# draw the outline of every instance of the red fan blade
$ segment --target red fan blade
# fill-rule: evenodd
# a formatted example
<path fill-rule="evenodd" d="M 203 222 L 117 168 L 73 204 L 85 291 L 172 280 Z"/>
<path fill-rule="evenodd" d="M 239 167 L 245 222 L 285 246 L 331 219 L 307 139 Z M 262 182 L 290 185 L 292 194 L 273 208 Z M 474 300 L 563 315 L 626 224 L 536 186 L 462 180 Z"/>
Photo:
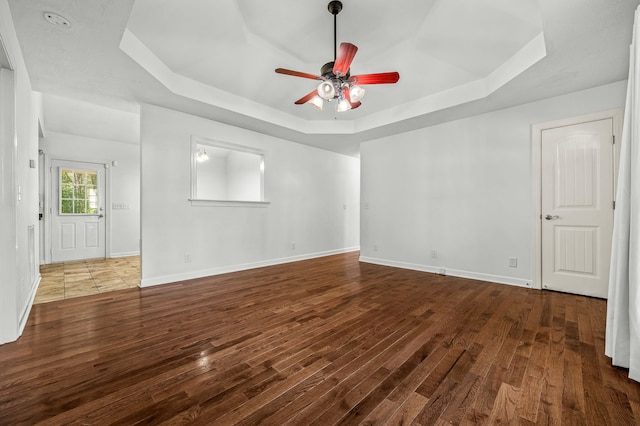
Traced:
<path fill-rule="evenodd" d="M 350 102 L 352 109 L 358 108 L 362 103 L 359 101 L 358 101 L 354 103 Z"/>
<path fill-rule="evenodd" d="M 317 90 L 315 90 L 313 91 L 301 98 L 294 103 L 297 105 L 301 105 L 306 103 L 315 96 L 317 95 Z"/>
<path fill-rule="evenodd" d="M 322 77 L 306 73 L 290 70 L 282 68 L 279 68 L 275 69 L 276 74 L 277 73 L 288 75 L 305 78 L 317 80 L 322 80 Z"/>
<path fill-rule="evenodd" d="M 400 77 L 398 72 L 389 72 L 387 73 L 381 73 L 352 76 L 349 80 L 354 84 L 362 85 L 373 84 L 392 84 L 398 82 Z"/>
<path fill-rule="evenodd" d="M 333 69 L 333 73 L 337 76 L 346 76 L 349 70 L 351 64 L 353 60 L 358 49 L 357 46 L 350 43 L 341 43 L 334 65 Z"/>

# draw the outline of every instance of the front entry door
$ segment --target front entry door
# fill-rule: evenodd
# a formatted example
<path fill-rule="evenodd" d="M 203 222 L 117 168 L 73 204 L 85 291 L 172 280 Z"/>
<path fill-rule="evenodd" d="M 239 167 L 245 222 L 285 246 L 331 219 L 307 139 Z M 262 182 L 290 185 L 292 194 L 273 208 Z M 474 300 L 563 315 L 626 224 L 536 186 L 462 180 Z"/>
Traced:
<path fill-rule="evenodd" d="M 584 123 L 543 130 L 541 137 L 541 173 L 542 287 L 548 289 L 603 298 L 607 298 L 610 254 L 613 224 L 613 119 L 609 118 Z"/>
<path fill-rule="evenodd" d="M 52 194 L 52 262 L 58 262 L 105 257 L 105 227 L 104 206 L 105 184 L 105 166 L 102 164 L 54 160 L 51 167 Z"/>

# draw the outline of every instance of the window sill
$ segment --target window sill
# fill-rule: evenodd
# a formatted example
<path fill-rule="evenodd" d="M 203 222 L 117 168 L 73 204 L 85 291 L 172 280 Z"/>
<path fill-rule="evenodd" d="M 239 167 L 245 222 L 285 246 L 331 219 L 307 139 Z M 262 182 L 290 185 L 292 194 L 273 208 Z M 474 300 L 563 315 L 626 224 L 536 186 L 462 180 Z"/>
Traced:
<path fill-rule="evenodd" d="M 192 206 L 207 206 L 230 207 L 253 207 L 264 208 L 271 204 L 267 201 L 237 201 L 215 200 L 193 199 L 189 199 Z"/>

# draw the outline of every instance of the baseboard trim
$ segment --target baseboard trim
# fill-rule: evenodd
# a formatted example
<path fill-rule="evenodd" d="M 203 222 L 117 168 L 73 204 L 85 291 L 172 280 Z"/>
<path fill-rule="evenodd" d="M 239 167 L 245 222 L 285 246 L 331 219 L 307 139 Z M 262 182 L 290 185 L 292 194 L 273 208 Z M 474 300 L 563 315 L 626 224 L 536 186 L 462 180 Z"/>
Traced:
<path fill-rule="evenodd" d="M 532 288 L 531 280 L 480 273 L 462 270 L 451 269 L 440 266 L 433 266 L 376 258 L 360 256 L 359 261 L 361 262 L 381 265 L 438 274 L 489 282 L 497 283 L 528 288 Z"/>
<path fill-rule="evenodd" d="M 18 325 L 18 337 L 21 336 L 28 320 L 29 315 L 35 299 L 39 285 L 41 281 L 41 276 L 39 272 L 35 283 L 32 287 L 32 290 L 30 295 L 29 300 L 25 307 L 23 308 Z"/>
<path fill-rule="evenodd" d="M 140 251 L 135 251 L 131 252 L 111 253 L 110 258 L 128 257 L 133 256 L 138 256 L 140 255 Z"/>
<path fill-rule="evenodd" d="M 242 264 L 232 265 L 223 267 L 192 271 L 182 273 L 149 278 L 141 278 L 140 287 L 148 287 L 199 278 L 252 269 L 282 264 L 323 257 L 350 252 L 358 251 L 360 247 L 350 247 L 348 248 L 318 252 L 294 256 L 267 260 Z"/>

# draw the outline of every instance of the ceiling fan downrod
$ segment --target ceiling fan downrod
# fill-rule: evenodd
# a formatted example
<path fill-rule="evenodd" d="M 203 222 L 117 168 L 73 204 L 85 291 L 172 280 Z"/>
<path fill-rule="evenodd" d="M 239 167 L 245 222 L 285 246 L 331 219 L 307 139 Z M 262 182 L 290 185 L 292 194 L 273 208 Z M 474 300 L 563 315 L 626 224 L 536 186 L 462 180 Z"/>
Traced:
<path fill-rule="evenodd" d="M 333 15 L 334 19 L 334 62 L 337 58 L 337 15 L 342 9 L 342 5 L 341 1 L 335 0 L 329 2 L 328 7 L 329 12 Z"/>

